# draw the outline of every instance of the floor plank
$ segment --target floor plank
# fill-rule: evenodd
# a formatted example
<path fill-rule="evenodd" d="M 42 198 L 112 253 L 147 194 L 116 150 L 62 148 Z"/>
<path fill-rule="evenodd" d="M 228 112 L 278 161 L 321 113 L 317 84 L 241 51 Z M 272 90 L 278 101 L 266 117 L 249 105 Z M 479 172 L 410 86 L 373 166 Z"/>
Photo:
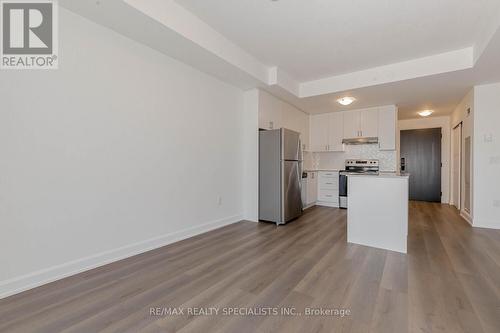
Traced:
<path fill-rule="evenodd" d="M 500 231 L 473 228 L 461 218 L 453 207 L 434 203 L 410 202 L 408 255 L 346 243 L 346 211 L 327 207 L 309 208 L 300 219 L 280 227 L 266 223 L 241 222 L 182 241 L 0 300 L 0 332 L 290 332 L 500 332 Z M 188 309 L 196 307 L 220 309 L 218 315 L 151 315 L 150 309 L 155 307 Z M 294 310 L 297 315 L 271 313 L 252 316 L 222 314 L 223 309 L 260 311 L 265 308 Z M 347 309 L 350 315 L 328 314 L 305 315 L 305 307 L 317 309 Z"/>

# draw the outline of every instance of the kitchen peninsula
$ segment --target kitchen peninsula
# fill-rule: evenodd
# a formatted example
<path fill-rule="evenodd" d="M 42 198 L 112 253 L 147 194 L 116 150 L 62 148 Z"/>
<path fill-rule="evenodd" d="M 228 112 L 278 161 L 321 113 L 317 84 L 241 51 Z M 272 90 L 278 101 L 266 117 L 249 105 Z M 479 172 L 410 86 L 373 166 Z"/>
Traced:
<path fill-rule="evenodd" d="M 348 180 L 348 187 L 349 207 L 347 217 L 347 242 L 405 253 L 407 253 L 408 215 L 408 207 L 409 195 L 408 188 L 409 174 L 381 173 L 377 175 L 349 175 Z"/>

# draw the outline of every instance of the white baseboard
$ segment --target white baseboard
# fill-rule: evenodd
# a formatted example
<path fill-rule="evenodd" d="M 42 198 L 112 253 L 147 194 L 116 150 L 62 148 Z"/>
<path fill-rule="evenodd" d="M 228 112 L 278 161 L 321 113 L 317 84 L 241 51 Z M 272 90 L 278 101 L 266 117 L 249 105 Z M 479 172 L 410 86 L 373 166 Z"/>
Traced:
<path fill-rule="evenodd" d="M 497 221 L 485 219 L 480 219 L 476 218 L 475 217 L 473 226 L 479 228 L 498 229 L 500 229 L 500 221 L 497 220 Z"/>
<path fill-rule="evenodd" d="M 304 208 L 303 206 L 303 210 L 306 210 L 315 206 L 316 204 L 317 203 L 313 203 L 308 205 L 307 204 Z"/>
<path fill-rule="evenodd" d="M 230 217 L 210 222 L 197 226 L 146 240 L 129 245 L 103 252 L 87 257 L 68 262 L 4 281 L 0 281 L 0 299 L 52 282 L 76 274 L 123 259 L 161 247 L 220 227 L 241 221 L 242 215 L 236 215 Z"/>
<path fill-rule="evenodd" d="M 460 212 L 460 216 L 465 220 L 472 226 L 474 226 L 473 223 L 472 217 L 466 212 L 462 210 Z"/>
<path fill-rule="evenodd" d="M 333 203 L 318 201 L 316 204 L 316 205 L 321 206 L 337 208 L 339 208 L 339 204 L 337 203 Z"/>

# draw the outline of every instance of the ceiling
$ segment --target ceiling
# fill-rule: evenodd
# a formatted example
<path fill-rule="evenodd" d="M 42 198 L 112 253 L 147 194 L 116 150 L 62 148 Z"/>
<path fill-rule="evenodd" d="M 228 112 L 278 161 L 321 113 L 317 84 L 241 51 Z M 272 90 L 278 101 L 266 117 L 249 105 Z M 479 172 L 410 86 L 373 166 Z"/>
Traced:
<path fill-rule="evenodd" d="M 293 103 L 303 110 L 307 110 L 314 114 L 365 108 L 376 106 L 389 105 L 398 105 L 399 111 L 399 119 L 409 119 L 419 117 L 417 112 L 422 110 L 433 109 L 433 117 L 448 115 L 453 112 L 456 106 L 466 94 L 471 86 L 471 78 L 470 71 L 458 71 L 451 74 L 437 75 L 430 77 L 421 78 L 374 86 L 353 90 L 352 92 L 336 93 L 298 99 Z M 341 97 L 347 95 L 359 97 L 354 103 L 349 106 L 342 106 L 335 101 Z M 281 94 L 275 90 L 275 94 Z"/>
<path fill-rule="evenodd" d="M 309 0 L 282 0 L 278 1 L 264 0 L 175 0 L 180 4 L 265 64 L 282 68 L 300 82 L 313 80 L 446 52 L 472 46 L 484 27 L 485 19 L 500 8 L 500 1 L 496 0 Z"/>
<path fill-rule="evenodd" d="M 218 0 L 175 0 L 181 5 L 226 37 L 267 65 L 281 68 L 298 82 L 305 83 L 328 77 L 335 77 L 383 66 L 475 46 L 484 39 L 491 22 L 499 19 L 500 1 L 496 0 L 322 0 L 279 0 L 240 0 L 236 1 Z M 433 116 L 449 115 L 468 91 L 475 84 L 500 78 L 499 66 L 490 59 L 489 64 L 480 66 L 482 74 L 471 68 L 406 80 L 370 85 L 346 91 L 337 91 L 310 97 L 294 96 L 279 87 L 266 87 L 269 91 L 289 101 L 306 112 L 314 114 L 391 104 L 399 105 L 399 119 L 417 118 L 417 111 L 431 109 L 435 111 Z M 354 96 L 358 100 L 349 107 L 340 106 L 335 99 L 347 95 Z M 488 59 L 500 54 L 497 49 L 493 56 L 490 51 Z"/>
<path fill-rule="evenodd" d="M 243 89 L 262 88 L 308 113 L 313 114 L 393 104 L 398 105 L 400 119 L 416 118 L 418 110 L 435 109 L 433 116 L 449 115 L 473 85 L 500 81 L 500 0 L 234 0 L 101 0 L 59 0 L 61 6 L 220 79 Z M 335 99 L 347 95 L 353 96 L 358 100 L 349 107 L 340 106 Z"/>

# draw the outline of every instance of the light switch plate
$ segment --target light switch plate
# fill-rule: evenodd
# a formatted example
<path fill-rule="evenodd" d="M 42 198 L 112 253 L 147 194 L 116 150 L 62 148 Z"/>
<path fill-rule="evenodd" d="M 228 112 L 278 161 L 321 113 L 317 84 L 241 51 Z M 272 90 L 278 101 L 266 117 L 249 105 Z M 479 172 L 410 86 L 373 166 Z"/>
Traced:
<path fill-rule="evenodd" d="M 491 156 L 490 159 L 490 164 L 500 164 L 500 155 L 498 156 Z"/>

